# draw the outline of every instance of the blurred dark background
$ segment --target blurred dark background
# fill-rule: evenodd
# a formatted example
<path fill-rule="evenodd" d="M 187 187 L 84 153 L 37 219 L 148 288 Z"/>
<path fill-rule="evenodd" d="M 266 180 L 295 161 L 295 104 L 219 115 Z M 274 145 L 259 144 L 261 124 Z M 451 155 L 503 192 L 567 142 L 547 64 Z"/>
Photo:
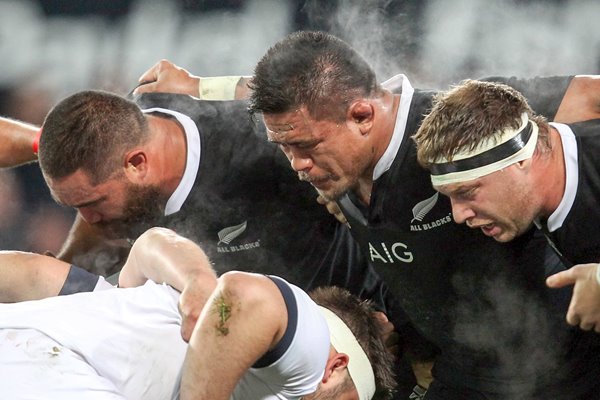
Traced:
<path fill-rule="evenodd" d="M 378 0 L 144 0 L 0 0 L 0 115 L 38 124 L 56 101 L 78 90 L 94 88 L 126 93 L 134 86 L 139 76 L 161 58 L 166 58 L 198 75 L 251 74 L 253 66 L 270 45 L 293 30 L 316 29 L 332 32 L 352 44 L 375 67 L 381 81 L 398 73 L 406 73 L 414 87 L 443 88 L 464 78 L 491 75 L 527 75 L 600 74 L 600 1 L 536 0 L 490 1 L 482 0 Z M 56 206 L 51 199 L 36 164 L 0 171 L 0 249 L 56 252 L 63 242 L 74 215 L 72 211 Z"/>

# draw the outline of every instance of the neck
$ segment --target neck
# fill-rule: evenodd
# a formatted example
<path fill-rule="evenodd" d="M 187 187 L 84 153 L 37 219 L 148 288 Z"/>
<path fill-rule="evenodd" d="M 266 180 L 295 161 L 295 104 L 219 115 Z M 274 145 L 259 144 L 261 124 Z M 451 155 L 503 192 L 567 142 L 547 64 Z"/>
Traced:
<path fill-rule="evenodd" d="M 559 132 L 554 128 L 550 126 L 550 139 L 551 149 L 550 154 L 538 156 L 538 161 L 542 167 L 539 171 L 538 179 L 540 183 L 538 186 L 542 194 L 543 203 L 542 208 L 542 217 L 546 218 L 552 214 L 558 207 L 564 195 L 566 188 L 566 165 L 564 159 L 564 150 Z M 552 176 L 552 180 L 547 178 Z"/>
<path fill-rule="evenodd" d="M 355 193 L 360 200 L 366 205 L 370 204 L 371 193 L 373 184 L 373 175 L 375 167 L 382 157 L 390 144 L 394 131 L 400 99 L 400 95 L 397 95 L 385 90 L 383 96 L 374 102 L 375 108 L 375 113 L 373 127 L 371 131 L 372 138 L 372 152 L 373 154 L 372 163 L 359 180 Z"/>
<path fill-rule="evenodd" d="M 183 128 L 175 119 L 159 117 L 150 115 L 148 119 L 151 132 L 153 152 L 156 162 L 156 180 L 166 195 L 170 196 L 181 182 L 185 168 L 187 156 L 187 144 Z"/>
<path fill-rule="evenodd" d="M 355 190 L 355 194 L 359 200 L 365 205 L 369 205 L 370 203 L 373 183 L 372 174 L 368 181 L 362 182 L 364 181 L 360 180 L 358 186 Z"/>

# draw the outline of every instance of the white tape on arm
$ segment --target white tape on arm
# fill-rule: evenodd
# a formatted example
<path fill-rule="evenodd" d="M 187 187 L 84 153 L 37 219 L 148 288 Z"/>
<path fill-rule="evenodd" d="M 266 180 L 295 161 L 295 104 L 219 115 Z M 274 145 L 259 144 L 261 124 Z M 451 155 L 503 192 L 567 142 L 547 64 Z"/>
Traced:
<path fill-rule="evenodd" d="M 233 100 L 235 97 L 235 90 L 238 83 L 242 76 L 221 76 L 219 77 L 209 77 L 201 78 L 199 82 L 199 98 L 206 100 Z"/>

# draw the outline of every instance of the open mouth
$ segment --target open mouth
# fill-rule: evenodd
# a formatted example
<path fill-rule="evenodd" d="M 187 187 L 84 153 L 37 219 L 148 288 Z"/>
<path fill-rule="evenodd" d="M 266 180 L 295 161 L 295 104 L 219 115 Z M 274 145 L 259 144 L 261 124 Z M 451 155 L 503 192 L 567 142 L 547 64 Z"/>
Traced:
<path fill-rule="evenodd" d="M 500 233 L 500 228 L 498 227 L 493 223 L 489 223 L 489 224 L 479 226 L 479 227 L 486 236 L 490 236 L 491 237 L 495 236 Z"/>

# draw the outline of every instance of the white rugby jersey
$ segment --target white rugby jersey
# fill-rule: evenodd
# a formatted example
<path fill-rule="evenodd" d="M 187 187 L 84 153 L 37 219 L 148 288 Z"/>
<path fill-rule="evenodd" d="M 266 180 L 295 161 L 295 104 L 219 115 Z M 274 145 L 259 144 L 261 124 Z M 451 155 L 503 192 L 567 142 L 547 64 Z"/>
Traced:
<path fill-rule="evenodd" d="M 130 399 L 159 400 L 177 398 L 180 372 L 187 347 L 180 335 L 181 319 L 177 309 L 179 293 L 170 287 L 149 281 L 139 288 L 106 290 L 49 298 L 44 300 L 0 305 L 0 375 L 2 383 L 2 396 L 11 399 Z M 322 378 L 329 351 L 329 334 L 328 329 L 316 306 L 305 293 L 296 287 L 280 279 L 277 283 L 284 296 L 290 314 L 287 339 L 281 341 L 275 358 L 262 368 L 251 368 L 236 388 L 234 399 L 294 399 L 314 391 Z"/>
<path fill-rule="evenodd" d="M 0 372 L 3 396 L 13 399 L 45 398 L 52 399 L 169 399 L 173 392 L 187 347 L 180 335 L 181 319 L 177 309 L 178 292 L 167 286 L 148 282 L 143 287 L 128 289 L 111 289 L 50 298 L 44 300 L 10 304 L 0 304 Z"/>

